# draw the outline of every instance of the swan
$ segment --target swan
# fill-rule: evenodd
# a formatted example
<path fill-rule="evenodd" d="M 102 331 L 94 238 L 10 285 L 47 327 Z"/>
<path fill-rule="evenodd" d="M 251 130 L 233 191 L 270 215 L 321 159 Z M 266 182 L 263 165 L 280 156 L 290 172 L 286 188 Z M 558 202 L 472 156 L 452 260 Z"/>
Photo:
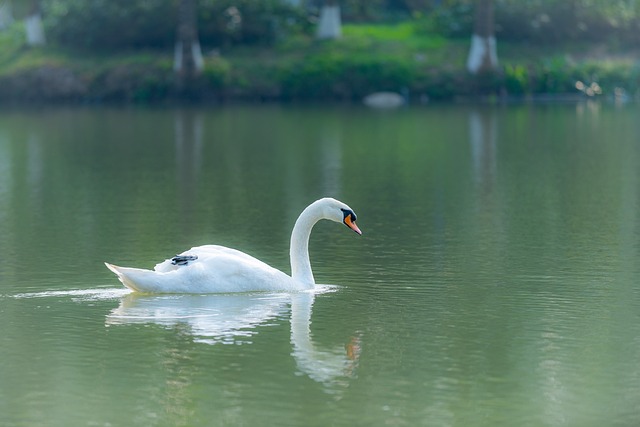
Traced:
<path fill-rule="evenodd" d="M 217 245 L 206 245 L 192 248 L 156 265 L 153 270 L 117 266 L 105 262 L 106 266 L 112 271 L 125 286 L 135 292 L 150 293 L 219 293 L 261 291 L 295 291 L 312 289 L 315 284 L 308 253 L 308 243 L 312 228 L 318 220 L 325 219 L 343 223 L 358 234 L 362 234 L 356 223 L 356 214 L 349 206 L 333 198 L 322 198 L 310 204 L 300 215 L 296 221 L 291 235 L 290 250 L 291 276 L 284 273 L 249 255 L 237 250 Z"/>

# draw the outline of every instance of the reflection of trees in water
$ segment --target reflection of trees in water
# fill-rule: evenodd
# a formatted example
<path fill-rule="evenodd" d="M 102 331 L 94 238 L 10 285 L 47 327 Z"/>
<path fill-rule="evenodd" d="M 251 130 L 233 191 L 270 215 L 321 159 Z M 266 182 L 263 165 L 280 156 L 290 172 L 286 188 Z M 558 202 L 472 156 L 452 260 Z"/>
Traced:
<path fill-rule="evenodd" d="M 342 175 L 342 119 L 339 114 L 322 115 L 322 120 L 317 120 L 318 115 L 309 112 L 291 110 L 284 114 L 279 110 L 265 111 L 262 117 L 241 111 L 234 115 L 232 110 L 226 111 L 181 110 L 175 113 L 175 141 L 180 189 L 195 188 L 199 196 L 208 196 L 212 187 L 216 194 L 209 195 L 224 206 L 237 206 L 238 210 L 254 209 L 256 200 L 264 197 L 266 184 L 272 199 L 279 197 L 294 205 L 293 214 L 298 215 L 297 209 L 324 195 L 340 196 Z M 282 177 L 281 186 L 285 192 L 273 191 L 276 176 Z M 210 186 L 201 183 L 204 178 L 211 181 Z"/>
<path fill-rule="evenodd" d="M 323 195 L 329 195 L 339 197 L 342 188 L 341 184 L 342 178 L 342 132 L 337 120 L 329 125 L 325 126 L 320 129 L 320 148 L 319 146 L 320 153 L 322 176 L 321 183 L 322 187 L 321 191 Z"/>
<path fill-rule="evenodd" d="M 37 260 L 39 253 L 28 247 L 24 247 L 24 240 L 19 233 L 40 235 L 42 241 L 52 234 L 52 228 L 42 223 L 47 221 L 47 211 L 51 210 L 51 196 L 48 192 L 52 183 L 48 174 L 46 158 L 50 152 L 45 144 L 46 140 L 37 128 L 29 128 L 14 132 L 3 132 L 0 136 L 0 234 L 0 253 L 4 259 L 19 257 L 22 254 L 27 254 Z M 23 263 L 8 262 L 1 265 L 0 272 L 6 278 L 25 273 Z M 66 200 L 65 195 L 61 193 L 61 201 Z"/>
<path fill-rule="evenodd" d="M 321 120 L 317 120 L 318 115 L 301 112 L 294 112 L 281 124 L 286 131 L 282 136 L 286 148 L 284 154 L 286 160 L 283 186 L 286 190 L 286 202 L 290 206 L 291 224 L 296 220 L 298 214 L 297 210 L 304 207 L 314 200 L 325 196 L 340 198 L 342 190 L 343 170 L 343 118 L 337 111 L 322 115 Z"/>
<path fill-rule="evenodd" d="M 481 274 L 494 268 L 500 269 L 500 260 L 507 244 L 505 229 L 508 225 L 508 216 L 503 192 L 505 175 L 498 176 L 505 169 L 498 169 L 498 113 L 495 109 L 486 108 L 484 109 L 473 109 L 469 112 L 468 121 L 473 186 L 470 186 L 471 193 L 472 208 L 466 211 L 467 223 L 470 227 L 468 236 L 477 253 L 483 255 L 475 261 L 480 261 L 476 267 Z"/>
<path fill-rule="evenodd" d="M 203 144 L 203 121 L 202 114 L 196 110 L 184 109 L 175 112 L 174 119 L 174 130 L 175 158 L 177 170 L 176 178 L 177 198 L 181 219 L 181 226 L 185 232 L 192 232 L 193 214 L 196 208 L 198 185 L 202 166 Z"/>
<path fill-rule="evenodd" d="M 495 111 L 486 110 L 472 110 L 469 115 L 469 141 L 471 149 L 474 177 L 477 184 L 482 186 L 485 191 L 490 192 L 495 184 L 497 156 L 496 154 L 497 130 L 497 119 Z"/>
<path fill-rule="evenodd" d="M 616 139 L 609 141 L 600 122 L 602 112 L 587 105 L 577 107 L 576 120 L 557 119 L 560 112 L 551 108 L 522 108 L 507 112 L 496 110 L 475 110 L 469 114 L 469 141 L 474 184 L 472 217 L 464 218 L 464 268 L 477 290 L 468 288 L 454 296 L 465 300 L 479 312 L 489 312 L 501 306 L 505 315 L 487 320 L 488 341 L 516 343 L 524 337 L 529 339 L 518 345 L 505 345 L 506 352 L 487 352 L 485 358 L 488 365 L 503 366 L 506 353 L 518 360 L 517 369 L 530 373 L 529 384 L 532 394 L 538 395 L 539 411 L 549 420 L 560 421 L 577 383 L 598 385 L 598 380 L 583 374 L 596 366 L 575 343 L 586 341 L 598 346 L 602 338 L 587 336 L 592 325 L 594 330 L 602 326 L 602 318 L 612 316 L 603 293 L 618 286 L 629 286 L 616 289 L 618 324 L 623 324 L 631 309 L 633 275 L 639 271 L 632 260 L 637 254 L 638 153 L 629 149 L 628 142 L 633 138 L 616 129 Z M 601 348 L 599 363 L 615 366 L 632 357 Z M 619 331 L 610 340 L 622 343 L 625 332 Z M 529 308 L 522 305 L 523 299 L 531 302 Z M 517 306 L 520 311 L 509 314 Z"/>
<path fill-rule="evenodd" d="M 4 258 L 14 253 L 16 236 L 15 235 L 16 226 L 13 222 L 15 218 L 14 212 L 15 210 L 13 199 L 15 192 L 15 185 L 13 181 L 14 172 L 13 170 L 15 161 L 13 158 L 13 152 L 9 135 L 4 132 L 0 132 L 0 237 L 0 253 Z M 13 281 L 13 277 L 18 266 L 13 263 L 4 263 L 0 268 L 1 277 L 8 281 L 9 280 Z"/>

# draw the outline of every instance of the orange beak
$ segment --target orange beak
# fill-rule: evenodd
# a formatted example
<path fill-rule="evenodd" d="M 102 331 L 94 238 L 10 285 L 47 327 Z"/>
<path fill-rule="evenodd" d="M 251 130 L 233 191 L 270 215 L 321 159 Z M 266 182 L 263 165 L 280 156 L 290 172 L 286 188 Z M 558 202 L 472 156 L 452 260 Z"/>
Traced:
<path fill-rule="evenodd" d="M 347 215 L 344 220 L 344 223 L 351 229 L 357 233 L 357 234 L 362 235 L 362 233 L 361 231 L 356 224 L 355 221 L 352 221 L 351 216 L 352 215 Z"/>

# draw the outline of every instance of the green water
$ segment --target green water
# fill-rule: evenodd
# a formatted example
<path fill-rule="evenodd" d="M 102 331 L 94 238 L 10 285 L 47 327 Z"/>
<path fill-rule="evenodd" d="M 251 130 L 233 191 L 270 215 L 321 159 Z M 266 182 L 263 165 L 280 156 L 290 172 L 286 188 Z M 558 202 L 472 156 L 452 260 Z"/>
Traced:
<path fill-rule="evenodd" d="M 236 107 L 201 109 L 72 109 L 0 111 L 0 426 L 638 426 L 640 415 L 640 108 L 591 104 L 495 107 L 424 107 L 381 113 L 358 108 Z M 356 211 L 363 237 L 333 223 L 319 223 L 312 234 L 310 250 L 316 281 L 326 284 L 313 293 L 275 294 L 138 296 L 128 293 L 102 263 L 147 267 L 192 246 L 212 243 L 238 248 L 288 273 L 288 238 L 295 218 L 309 202 L 326 195 L 345 201 Z"/>

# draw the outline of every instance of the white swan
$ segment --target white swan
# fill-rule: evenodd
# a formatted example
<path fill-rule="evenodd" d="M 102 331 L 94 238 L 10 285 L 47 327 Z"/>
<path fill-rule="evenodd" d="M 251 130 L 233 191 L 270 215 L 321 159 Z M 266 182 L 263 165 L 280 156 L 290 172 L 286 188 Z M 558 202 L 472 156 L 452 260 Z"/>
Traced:
<path fill-rule="evenodd" d="M 330 198 L 323 198 L 312 203 L 299 216 L 292 231 L 290 249 L 291 277 L 286 274 L 243 252 L 222 246 L 210 245 L 195 247 L 156 265 L 153 271 L 144 269 L 121 267 L 105 263 L 124 285 L 134 291 L 148 293 L 217 293 L 259 291 L 293 291 L 313 288 L 315 283 L 311 268 L 308 251 L 308 243 L 311 231 L 316 222 L 325 219 L 343 223 L 357 233 L 362 234 L 356 224 L 356 215 L 350 207 L 340 201 Z"/>

